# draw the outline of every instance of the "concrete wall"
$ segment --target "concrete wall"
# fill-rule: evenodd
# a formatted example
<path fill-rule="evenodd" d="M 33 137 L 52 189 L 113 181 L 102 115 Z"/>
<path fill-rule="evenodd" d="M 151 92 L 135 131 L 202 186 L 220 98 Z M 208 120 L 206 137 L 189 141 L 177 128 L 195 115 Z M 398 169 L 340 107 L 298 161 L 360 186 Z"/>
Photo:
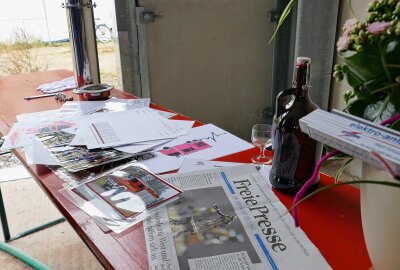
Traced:
<path fill-rule="evenodd" d="M 344 79 L 342 82 L 338 83 L 334 82 L 331 95 L 330 102 L 330 108 L 340 109 L 340 110 L 344 108 L 343 96 L 344 92 L 351 88 Z M 343 26 L 346 20 L 356 17 L 352 13 L 349 6 L 348 1 L 342 0 L 341 6 L 339 12 L 338 31 L 339 31 L 337 39 L 342 35 L 343 31 Z M 366 18 L 368 5 L 370 1 L 362 0 L 352 0 L 352 6 L 354 11 L 357 19 L 363 22 Z M 340 56 L 336 56 L 336 63 L 341 63 Z"/>

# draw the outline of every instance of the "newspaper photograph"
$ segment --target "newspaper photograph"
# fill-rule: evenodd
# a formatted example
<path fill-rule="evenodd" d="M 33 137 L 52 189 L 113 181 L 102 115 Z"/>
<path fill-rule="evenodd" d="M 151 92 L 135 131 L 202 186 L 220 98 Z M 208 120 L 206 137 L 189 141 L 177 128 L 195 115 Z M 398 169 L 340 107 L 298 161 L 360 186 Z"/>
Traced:
<path fill-rule="evenodd" d="M 190 269 L 194 270 L 217 269 L 222 270 L 251 269 L 332 269 L 317 249 L 300 228 L 295 228 L 293 220 L 284 206 L 268 187 L 253 164 L 166 175 L 163 175 L 164 179 L 172 184 L 186 191 L 188 195 L 179 203 L 160 208 L 156 213 L 144 220 L 144 225 L 149 264 L 149 269 L 155 270 L 168 269 Z"/>

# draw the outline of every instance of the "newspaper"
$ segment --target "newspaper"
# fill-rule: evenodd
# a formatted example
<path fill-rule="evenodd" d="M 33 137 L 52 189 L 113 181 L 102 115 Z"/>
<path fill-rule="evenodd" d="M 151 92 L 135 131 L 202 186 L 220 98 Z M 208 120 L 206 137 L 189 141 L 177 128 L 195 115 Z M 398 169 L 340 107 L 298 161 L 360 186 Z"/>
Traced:
<path fill-rule="evenodd" d="M 217 161 L 213 161 L 198 159 L 185 159 L 182 163 L 180 167 L 178 172 L 180 173 L 198 170 L 211 169 L 225 167 L 236 166 L 241 165 L 244 163 L 231 162 Z M 273 188 L 269 180 L 269 174 L 271 167 L 271 165 L 267 165 L 263 164 L 264 165 L 256 165 L 256 167 L 259 173 L 269 188 Z"/>
<path fill-rule="evenodd" d="M 155 270 L 168 269 L 190 269 L 195 270 L 214 269 L 225 270 L 248 269 L 331 269 L 326 261 L 300 228 L 295 228 L 293 220 L 284 206 L 266 185 L 253 164 L 176 174 L 164 175 L 164 180 L 186 191 L 186 198 L 177 204 L 166 206 L 144 221 L 144 225 L 149 264 L 149 269 Z"/>

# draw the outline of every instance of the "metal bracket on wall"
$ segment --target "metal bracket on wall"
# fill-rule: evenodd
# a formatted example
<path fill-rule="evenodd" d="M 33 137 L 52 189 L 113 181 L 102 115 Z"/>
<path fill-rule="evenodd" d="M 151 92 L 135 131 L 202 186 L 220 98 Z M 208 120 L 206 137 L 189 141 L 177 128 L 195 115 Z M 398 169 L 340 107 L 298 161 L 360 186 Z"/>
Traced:
<path fill-rule="evenodd" d="M 273 11 L 269 11 L 268 14 L 267 12 L 269 20 L 271 23 L 274 22 L 278 22 L 280 18 L 280 13 L 281 15 L 282 11 L 272 10 Z"/>
<path fill-rule="evenodd" d="M 160 17 L 160 15 L 156 14 L 152 11 L 149 11 L 145 10 L 141 12 L 141 17 L 142 21 L 147 23 L 151 22 L 155 22 L 156 18 Z"/>

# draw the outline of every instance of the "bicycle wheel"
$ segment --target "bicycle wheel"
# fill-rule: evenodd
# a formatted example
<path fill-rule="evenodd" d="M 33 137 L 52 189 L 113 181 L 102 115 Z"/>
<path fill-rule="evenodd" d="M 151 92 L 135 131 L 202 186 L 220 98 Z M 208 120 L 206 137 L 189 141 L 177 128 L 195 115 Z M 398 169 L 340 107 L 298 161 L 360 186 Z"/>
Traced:
<path fill-rule="evenodd" d="M 111 41 L 112 37 L 111 33 L 111 29 L 107 26 L 105 24 L 101 24 L 96 26 L 96 37 L 99 42 L 105 43 Z"/>

